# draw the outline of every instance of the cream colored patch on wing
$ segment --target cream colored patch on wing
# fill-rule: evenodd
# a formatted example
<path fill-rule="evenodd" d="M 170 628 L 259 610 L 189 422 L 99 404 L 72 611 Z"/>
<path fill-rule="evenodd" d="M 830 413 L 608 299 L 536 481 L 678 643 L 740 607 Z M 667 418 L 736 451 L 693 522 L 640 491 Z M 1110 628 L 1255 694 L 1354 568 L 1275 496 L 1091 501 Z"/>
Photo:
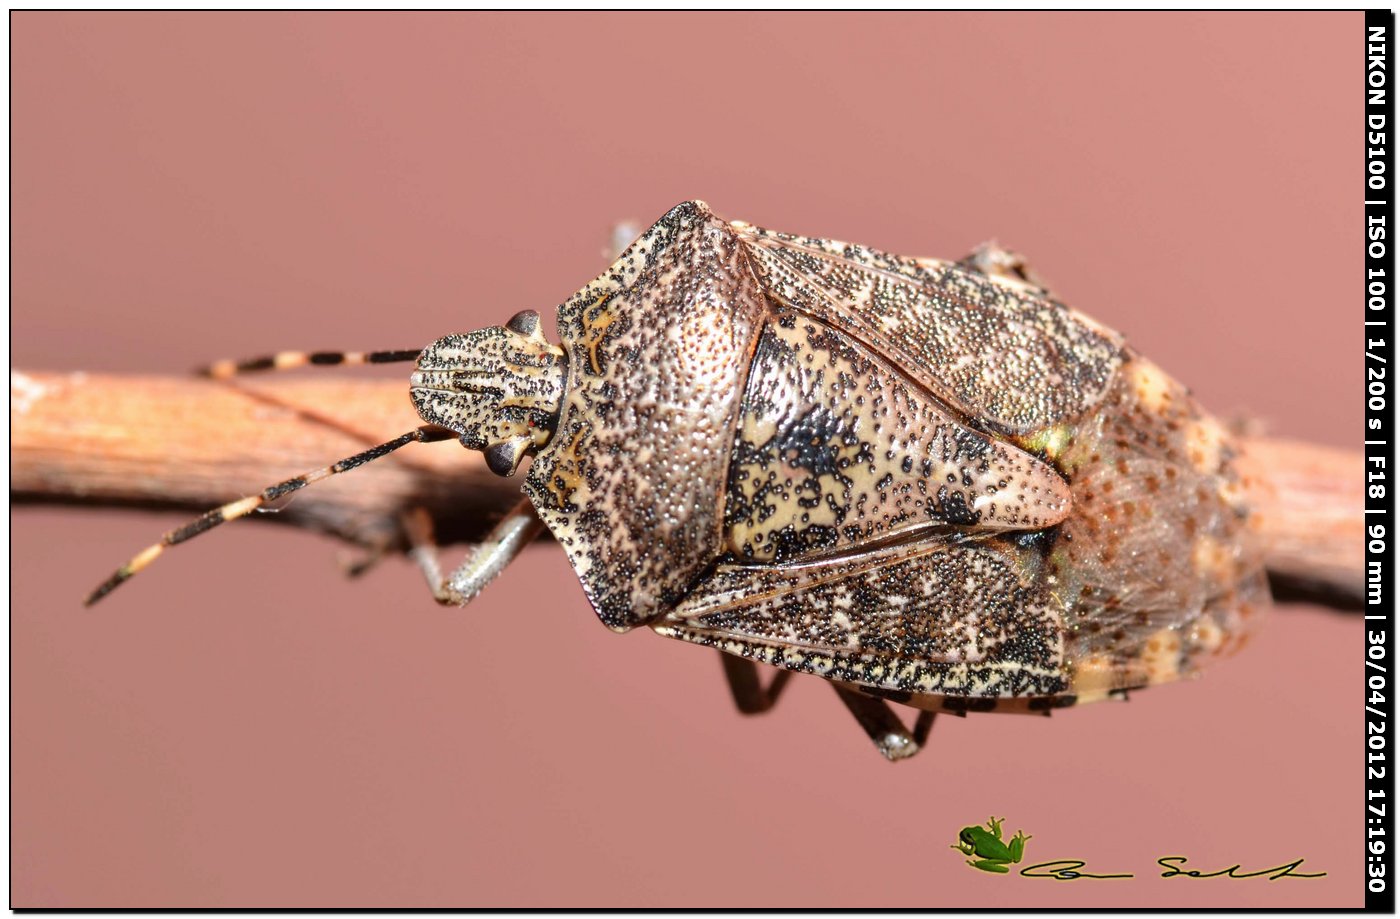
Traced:
<path fill-rule="evenodd" d="M 1146 642 L 1140 659 L 1146 669 L 1148 682 L 1152 684 L 1174 681 L 1180 676 L 1182 642 L 1179 633 L 1172 629 L 1163 629 L 1152 635 Z"/>
<path fill-rule="evenodd" d="M 1192 626 L 1190 637 L 1190 643 L 1202 653 L 1213 654 L 1221 649 L 1225 637 L 1223 629 L 1212 619 L 1208 617 L 1201 617 Z"/>
<path fill-rule="evenodd" d="M 1218 580 L 1228 582 L 1233 571 L 1235 556 L 1231 549 L 1219 540 L 1207 535 L 1199 535 L 1194 542 L 1192 549 L 1192 562 L 1195 570 L 1203 579 Z"/>
<path fill-rule="evenodd" d="M 1115 660 L 1107 654 L 1095 654 L 1080 661 L 1073 666 L 1070 688 L 1079 705 L 1104 700 L 1114 691 L 1141 684 L 1147 679 L 1134 667 Z"/>
<path fill-rule="evenodd" d="M 1222 462 L 1224 445 L 1227 441 L 1227 436 L 1221 425 L 1214 419 L 1209 417 L 1202 417 L 1189 424 L 1185 432 L 1185 443 L 1190 461 L 1195 469 L 1204 474 L 1213 475 L 1219 472 Z"/>
<path fill-rule="evenodd" d="M 1163 415 L 1171 404 L 1176 384 L 1160 368 L 1146 360 L 1139 358 L 1132 363 L 1129 370 L 1131 383 L 1137 399 L 1147 410 Z"/>

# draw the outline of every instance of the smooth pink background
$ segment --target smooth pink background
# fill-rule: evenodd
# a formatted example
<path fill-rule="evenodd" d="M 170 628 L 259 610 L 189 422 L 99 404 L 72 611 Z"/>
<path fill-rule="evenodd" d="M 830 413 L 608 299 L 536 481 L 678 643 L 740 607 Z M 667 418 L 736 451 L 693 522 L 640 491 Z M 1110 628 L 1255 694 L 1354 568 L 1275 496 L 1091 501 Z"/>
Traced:
<path fill-rule="evenodd" d="M 598 272 L 610 225 L 700 196 L 726 217 L 918 255 L 957 257 L 988 237 L 1026 252 L 1065 299 L 1117 329 L 1226 417 L 1251 416 L 1273 432 L 1341 446 L 1360 445 L 1362 14 L 520 15 L 21 13 L 13 15 L 13 357 L 17 368 L 179 373 L 208 360 L 285 348 L 403 348 L 559 303 Z M 750 720 L 733 713 L 712 654 L 640 631 L 620 638 L 598 624 L 558 549 L 533 548 L 467 611 L 439 610 L 408 563 L 392 560 L 357 582 L 338 576 L 335 545 L 306 534 L 247 522 L 183 547 L 90 614 L 78 607 L 83 591 L 178 518 L 148 514 L 19 508 L 12 517 L 12 906 L 1013 906 L 1358 906 L 1362 899 L 1360 621 L 1300 606 L 1280 608 L 1250 649 L 1195 681 L 1045 718 L 940 718 L 929 752 L 897 767 L 883 763 L 826 686 L 801 677 L 774 713 Z M 1136 879 L 1061 883 L 976 873 L 949 849 L 959 827 L 995 814 L 1031 834 L 1030 858 L 1084 857 L 1090 871 L 1137 873 Z M 1159 879 L 1153 859 L 1174 853 L 1203 869 L 1305 860 L 1318 880 Z"/>

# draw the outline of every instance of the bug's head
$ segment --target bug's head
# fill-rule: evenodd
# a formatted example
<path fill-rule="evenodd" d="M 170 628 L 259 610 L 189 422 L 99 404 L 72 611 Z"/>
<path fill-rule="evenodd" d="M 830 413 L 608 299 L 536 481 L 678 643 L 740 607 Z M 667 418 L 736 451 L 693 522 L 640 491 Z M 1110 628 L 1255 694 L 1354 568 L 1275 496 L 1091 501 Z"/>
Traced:
<path fill-rule="evenodd" d="M 416 409 L 425 421 L 455 431 L 464 447 L 483 451 L 491 471 L 506 477 L 514 473 L 524 456 L 549 442 L 560 411 L 566 376 L 564 351 L 543 338 L 538 312 L 524 310 L 504 325 L 441 338 L 423 350 L 411 379 L 411 395 Z"/>

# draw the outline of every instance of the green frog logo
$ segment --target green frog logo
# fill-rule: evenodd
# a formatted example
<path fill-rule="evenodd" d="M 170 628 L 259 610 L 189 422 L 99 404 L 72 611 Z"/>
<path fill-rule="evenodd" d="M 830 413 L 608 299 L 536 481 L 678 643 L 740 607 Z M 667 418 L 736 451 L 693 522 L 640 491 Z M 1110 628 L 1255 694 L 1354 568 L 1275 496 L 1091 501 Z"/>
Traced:
<path fill-rule="evenodd" d="M 1009 865 L 1022 862 L 1026 841 L 1032 838 L 1019 830 L 1009 841 L 1004 841 L 1002 828 L 1005 818 L 990 817 L 985 828 L 978 826 L 964 827 L 958 834 L 958 843 L 949 847 L 960 851 L 964 856 L 968 856 L 967 864 L 977 869 L 993 873 L 1009 874 Z"/>

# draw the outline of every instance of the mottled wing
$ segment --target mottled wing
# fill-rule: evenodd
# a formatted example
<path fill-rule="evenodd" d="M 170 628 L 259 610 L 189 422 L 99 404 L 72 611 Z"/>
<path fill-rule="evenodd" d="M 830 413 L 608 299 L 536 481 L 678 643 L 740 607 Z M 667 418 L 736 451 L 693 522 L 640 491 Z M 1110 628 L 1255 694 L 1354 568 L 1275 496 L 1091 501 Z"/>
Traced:
<path fill-rule="evenodd" d="M 1016 436 L 1037 432 L 1079 415 L 1102 399 L 1121 360 L 1121 343 L 1117 335 L 1026 286 L 1001 281 L 937 260 L 908 258 L 857 245 L 778 233 L 736 222 L 733 227 L 747 246 L 756 273 L 777 301 L 853 335 L 893 361 L 931 391 L 988 429 Z"/>
<path fill-rule="evenodd" d="M 780 567 L 722 566 L 654 629 L 663 635 L 717 647 L 724 651 L 776 666 L 891 692 L 968 697 L 1002 698 L 1058 695 L 1066 691 L 1063 625 L 1044 583 L 1042 550 L 1036 537 L 997 537 L 977 540 L 946 536 L 813 563 Z"/>
<path fill-rule="evenodd" d="M 1076 695 L 1083 702 L 1115 689 L 1169 682 L 1195 672 L 1207 659 L 1236 650 L 1245 643 L 1268 603 L 1262 553 L 1228 432 L 1191 399 L 1185 388 L 1142 357 L 1130 354 L 1104 401 L 1078 423 L 1057 462 L 1069 479 L 1075 510 L 1060 527 L 1047 564 L 1056 592 L 1063 600 Z"/>

